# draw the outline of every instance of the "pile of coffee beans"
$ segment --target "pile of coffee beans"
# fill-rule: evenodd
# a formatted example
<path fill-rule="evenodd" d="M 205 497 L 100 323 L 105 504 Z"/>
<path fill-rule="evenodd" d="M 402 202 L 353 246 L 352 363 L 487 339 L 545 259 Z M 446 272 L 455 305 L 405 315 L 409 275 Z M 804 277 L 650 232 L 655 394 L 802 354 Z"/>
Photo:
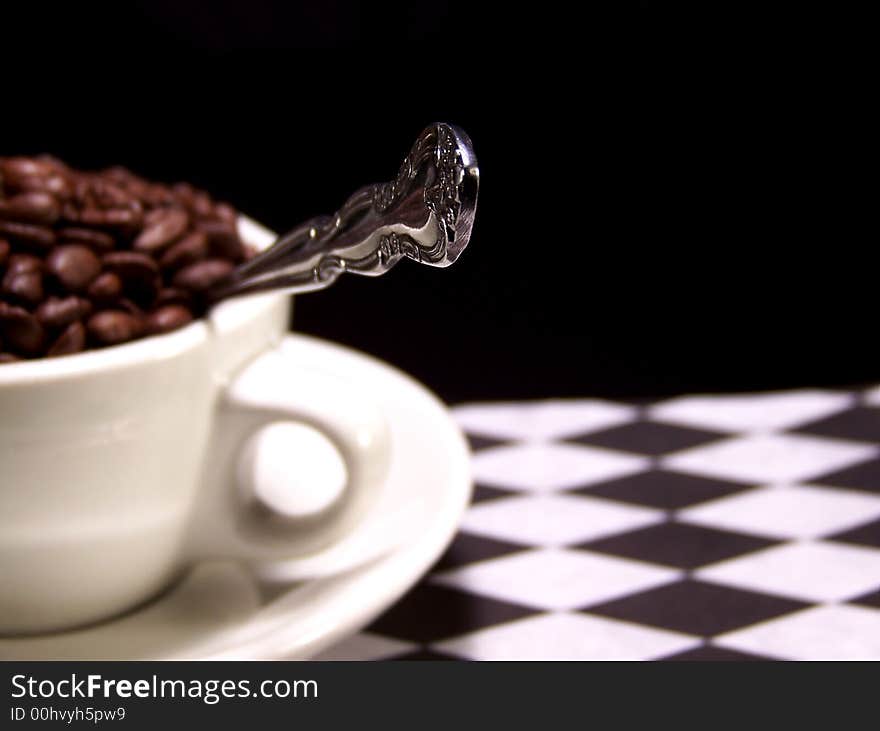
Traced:
<path fill-rule="evenodd" d="M 0 364 L 25 359 L 65 355 L 176 330 L 204 313 L 203 293 L 252 253 L 237 234 L 236 210 L 188 184 L 164 185 L 145 180 L 119 167 L 97 172 L 78 171 L 51 157 L 0 157 Z"/>

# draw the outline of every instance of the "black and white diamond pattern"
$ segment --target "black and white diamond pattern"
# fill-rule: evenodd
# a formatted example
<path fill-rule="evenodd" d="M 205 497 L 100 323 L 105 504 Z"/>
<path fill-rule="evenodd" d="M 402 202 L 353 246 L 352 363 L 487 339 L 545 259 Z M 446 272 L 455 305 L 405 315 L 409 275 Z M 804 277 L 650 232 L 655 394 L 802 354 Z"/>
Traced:
<path fill-rule="evenodd" d="M 454 411 L 474 450 L 475 497 L 456 539 L 428 577 L 370 627 L 320 657 L 328 659 L 668 659 L 673 660 L 880 659 L 880 388 L 862 392 L 812 390 L 753 395 L 680 397 L 642 406 L 593 400 L 467 405 Z"/>

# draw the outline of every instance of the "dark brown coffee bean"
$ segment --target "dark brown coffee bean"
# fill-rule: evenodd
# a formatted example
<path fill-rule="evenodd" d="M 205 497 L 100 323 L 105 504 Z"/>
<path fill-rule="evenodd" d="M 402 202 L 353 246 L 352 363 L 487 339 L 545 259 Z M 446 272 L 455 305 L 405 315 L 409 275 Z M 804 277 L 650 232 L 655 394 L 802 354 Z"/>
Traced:
<path fill-rule="evenodd" d="M 32 356 L 37 355 L 42 349 L 45 336 L 44 330 L 34 315 L 22 308 L 4 303 L 0 300 L 0 329 L 4 342 L 4 347 L 18 354 Z"/>
<path fill-rule="evenodd" d="M 126 298 L 121 298 L 114 306 L 114 308 L 122 310 L 134 316 L 140 320 L 144 317 L 144 312 L 140 307 L 131 300 Z"/>
<path fill-rule="evenodd" d="M 17 362 L 21 359 L 11 353 L 5 352 L 0 352 L 0 364 Z"/>
<path fill-rule="evenodd" d="M 17 254 L 10 255 L 8 262 L 7 273 L 14 273 L 39 272 L 43 271 L 43 264 L 42 260 L 35 256 L 28 254 Z"/>
<path fill-rule="evenodd" d="M 188 183 L 177 183 L 171 188 L 178 201 L 190 211 L 195 216 L 201 218 L 211 218 L 214 212 L 214 204 L 210 197 L 206 192 L 198 190 Z"/>
<path fill-rule="evenodd" d="M 220 220 L 198 221 L 197 229 L 207 234 L 210 251 L 212 255 L 222 258 L 227 258 L 235 262 L 241 261 L 243 256 L 242 244 L 238 236 L 237 230 L 234 224 Z"/>
<path fill-rule="evenodd" d="M 64 175 L 52 175 L 47 177 L 41 177 L 35 176 L 18 178 L 7 185 L 8 190 L 18 193 L 41 193 L 50 194 L 60 201 L 68 200 L 73 195 L 73 188 L 70 182 Z"/>
<path fill-rule="evenodd" d="M 147 187 L 148 183 L 143 179 L 124 167 L 117 166 L 100 172 L 100 175 L 110 180 L 123 188 L 130 194 L 140 198 Z"/>
<path fill-rule="evenodd" d="M 72 185 L 73 192 L 72 199 L 78 207 L 94 207 L 94 198 L 92 194 L 92 188 L 89 176 L 85 175 L 81 175 L 74 178 Z"/>
<path fill-rule="evenodd" d="M 56 243 L 56 234 L 51 228 L 39 225 L 0 220 L 0 236 L 10 239 L 35 250 L 47 251 Z"/>
<path fill-rule="evenodd" d="M 83 225 L 92 226 L 106 227 L 111 225 L 107 216 L 107 212 L 90 206 L 78 211 L 74 219 Z"/>
<path fill-rule="evenodd" d="M 102 210 L 95 208 L 88 208 L 80 211 L 76 220 L 83 225 L 105 228 L 135 229 L 142 224 L 143 214 L 139 208 L 132 207 Z"/>
<path fill-rule="evenodd" d="M 174 197 L 170 190 L 165 186 L 157 184 L 146 184 L 139 197 L 148 206 L 152 208 L 157 208 L 171 205 L 175 202 Z"/>
<path fill-rule="evenodd" d="M 4 266 L 9 256 L 11 247 L 9 243 L 4 239 L 0 239 L 0 267 Z"/>
<path fill-rule="evenodd" d="M 57 328 L 65 327 L 77 320 L 83 319 L 90 314 L 93 305 L 87 300 L 75 296 L 63 297 L 65 298 L 50 297 L 39 306 L 34 314 L 44 327 Z"/>
<path fill-rule="evenodd" d="M 193 214 L 201 218 L 210 218 L 214 213 L 214 204 L 210 197 L 207 193 L 200 191 L 196 191 L 189 207 Z"/>
<path fill-rule="evenodd" d="M 192 296 L 187 290 L 171 287 L 163 287 L 160 291 L 156 299 L 155 308 L 173 304 L 181 305 L 189 309 L 192 303 Z"/>
<path fill-rule="evenodd" d="M 0 199 L 0 218 L 27 223 L 45 224 L 50 225 L 56 222 L 60 214 L 60 204 L 50 193 L 36 192 L 18 194 L 7 199 Z"/>
<path fill-rule="evenodd" d="M 237 225 L 238 216 L 237 213 L 233 207 L 226 203 L 218 203 L 214 208 L 213 212 L 216 217 L 217 218 L 234 227 Z"/>
<path fill-rule="evenodd" d="M 197 231 L 187 235 L 181 240 L 165 251 L 159 260 L 159 264 L 163 271 L 172 271 L 189 265 L 206 257 L 208 253 L 207 235 L 203 232 Z"/>
<path fill-rule="evenodd" d="M 77 244 L 71 244 L 58 247 L 51 252 L 47 258 L 46 263 L 47 270 L 70 292 L 80 292 L 86 289 L 89 285 L 101 271 L 101 262 L 91 249 L 85 246 Z"/>
<path fill-rule="evenodd" d="M 183 288 L 200 293 L 205 291 L 214 284 L 228 275 L 234 268 L 232 262 L 222 259 L 208 259 L 192 264 L 177 272 L 173 279 L 174 286 Z"/>
<path fill-rule="evenodd" d="M 169 332 L 184 326 L 192 321 L 193 316 L 189 309 L 180 305 L 172 304 L 158 308 L 147 316 L 145 321 L 147 332 L 155 334 Z"/>
<path fill-rule="evenodd" d="M 152 306 L 161 285 L 158 266 L 153 258 L 143 253 L 127 251 L 118 251 L 107 254 L 103 257 L 103 262 L 106 268 L 118 274 L 122 281 L 124 291 L 130 298 L 147 307 Z"/>
<path fill-rule="evenodd" d="M 117 251 L 106 254 L 102 258 L 104 266 L 118 273 L 123 280 L 130 279 L 151 279 L 159 273 L 159 268 L 154 259 L 143 253 L 128 251 Z"/>
<path fill-rule="evenodd" d="M 37 271 L 21 272 L 8 271 L 4 277 L 0 286 L 0 292 L 9 299 L 19 302 L 31 307 L 37 305 L 43 298 L 43 288 L 42 275 Z"/>
<path fill-rule="evenodd" d="M 80 321 L 74 321 L 67 327 L 49 348 L 47 352 L 47 356 L 52 357 L 76 353 L 81 351 L 85 348 L 86 334 L 85 329 Z"/>
<path fill-rule="evenodd" d="M 133 200 L 132 196 L 121 187 L 110 181 L 94 175 L 91 180 L 90 192 L 92 200 L 98 207 L 107 209 L 120 208 L 127 208 Z"/>
<path fill-rule="evenodd" d="M 0 169 L 6 178 L 7 182 L 18 178 L 37 177 L 47 177 L 57 172 L 57 168 L 50 160 L 24 157 L 11 157 L 0 160 Z"/>
<path fill-rule="evenodd" d="M 80 212 L 79 208 L 75 205 L 71 203 L 64 203 L 61 208 L 60 222 L 61 221 L 65 223 L 77 225 L 79 224 Z"/>
<path fill-rule="evenodd" d="M 163 209 L 149 213 L 145 220 L 145 228 L 135 240 L 132 246 L 135 250 L 154 253 L 162 250 L 180 238 L 185 232 L 189 224 L 189 216 L 185 211 L 178 209 Z"/>
<path fill-rule="evenodd" d="M 196 190 L 190 183 L 184 182 L 179 182 L 172 185 L 171 188 L 172 193 L 184 204 L 191 204 L 196 194 Z"/>
<path fill-rule="evenodd" d="M 88 320 L 87 329 L 90 336 L 99 343 L 106 345 L 119 344 L 133 339 L 141 334 L 143 328 L 138 318 L 126 312 L 117 310 L 105 310 L 92 315 Z"/>
<path fill-rule="evenodd" d="M 70 175 L 71 171 L 67 164 L 55 156 L 45 153 L 41 153 L 34 158 L 39 162 L 50 165 L 56 172 Z"/>
<path fill-rule="evenodd" d="M 129 170 L 122 166 L 113 166 L 104 170 L 103 170 L 101 174 L 108 179 L 113 181 L 123 186 L 129 184 L 138 178 Z"/>
<path fill-rule="evenodd" d="M 103 272 L 90 284 L 87 293 L 89 297 L 97 302 L 105 304 L 111 303 L 119 298 L 122 294 L 123 288 L 121 279 L 115 272 Z"/>
<path fill-rule="evenodd" d="M 114 237 L 109 233 L 92 229 L 72 227 L 58 229 L 57 235 L 61 243 L 74 243 L 87 245 L 99 253 L 104 253 L 113 250 L 115 243 Z"/>

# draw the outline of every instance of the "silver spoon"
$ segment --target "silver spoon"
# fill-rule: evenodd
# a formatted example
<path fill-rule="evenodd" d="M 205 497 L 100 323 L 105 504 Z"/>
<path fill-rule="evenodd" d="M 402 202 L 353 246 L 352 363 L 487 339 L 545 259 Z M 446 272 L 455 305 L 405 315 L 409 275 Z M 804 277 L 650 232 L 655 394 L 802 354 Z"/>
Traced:
<path fill-rule="evenodd" d="M 237 268 L 207 293 L 209 303 L 246 294 L 275 290 L 299 293 L 323 289 L 331 285 L 344 271 L 367 276 L 381 276 L 403 258 L 432 266 L 445 267 L 454 263 L 468 243 L 475 215 L 479 182 L 478 166 L 469 137 L 458 127 L 438 122 L 422 131 L 402 164 L 395 181 L 363 187 L 353 194 L 335 215 L 314 218 L 278 238 L 272 246 Z"/>

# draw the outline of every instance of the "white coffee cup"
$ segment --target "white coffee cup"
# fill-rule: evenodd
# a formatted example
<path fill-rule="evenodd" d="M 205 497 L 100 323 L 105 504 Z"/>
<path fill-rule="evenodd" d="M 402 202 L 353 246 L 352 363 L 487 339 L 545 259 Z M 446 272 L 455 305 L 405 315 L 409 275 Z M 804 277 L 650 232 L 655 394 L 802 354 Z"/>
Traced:
<path fill-rule="evenodd" d="M 264 295 L 220 304 L 209 316 L 174 333 L 70 356 L 0 365 L 0 635 L 59 630 L 108 618 L 157 595 L 195 562 L 209 557 L 260 561 L 306 555 L 343 538 L 353 530 L 378 495 L 390 458 L 389 430 L 381 410 L 352 384 L 298 367 L 272 350 L 287 328 L 290 299 L 282 295 Z M 243 446 L 259 428 L 277 421 L 301 421 L 319 430 L 337 446 L 349 477 L 341 497 L 319 514 L 296 519 L 277 514 L 259 501 L 238 466 Z M 241 229 L 247 240 L 265 243 L 272 235 L 246 220 Z"/>

